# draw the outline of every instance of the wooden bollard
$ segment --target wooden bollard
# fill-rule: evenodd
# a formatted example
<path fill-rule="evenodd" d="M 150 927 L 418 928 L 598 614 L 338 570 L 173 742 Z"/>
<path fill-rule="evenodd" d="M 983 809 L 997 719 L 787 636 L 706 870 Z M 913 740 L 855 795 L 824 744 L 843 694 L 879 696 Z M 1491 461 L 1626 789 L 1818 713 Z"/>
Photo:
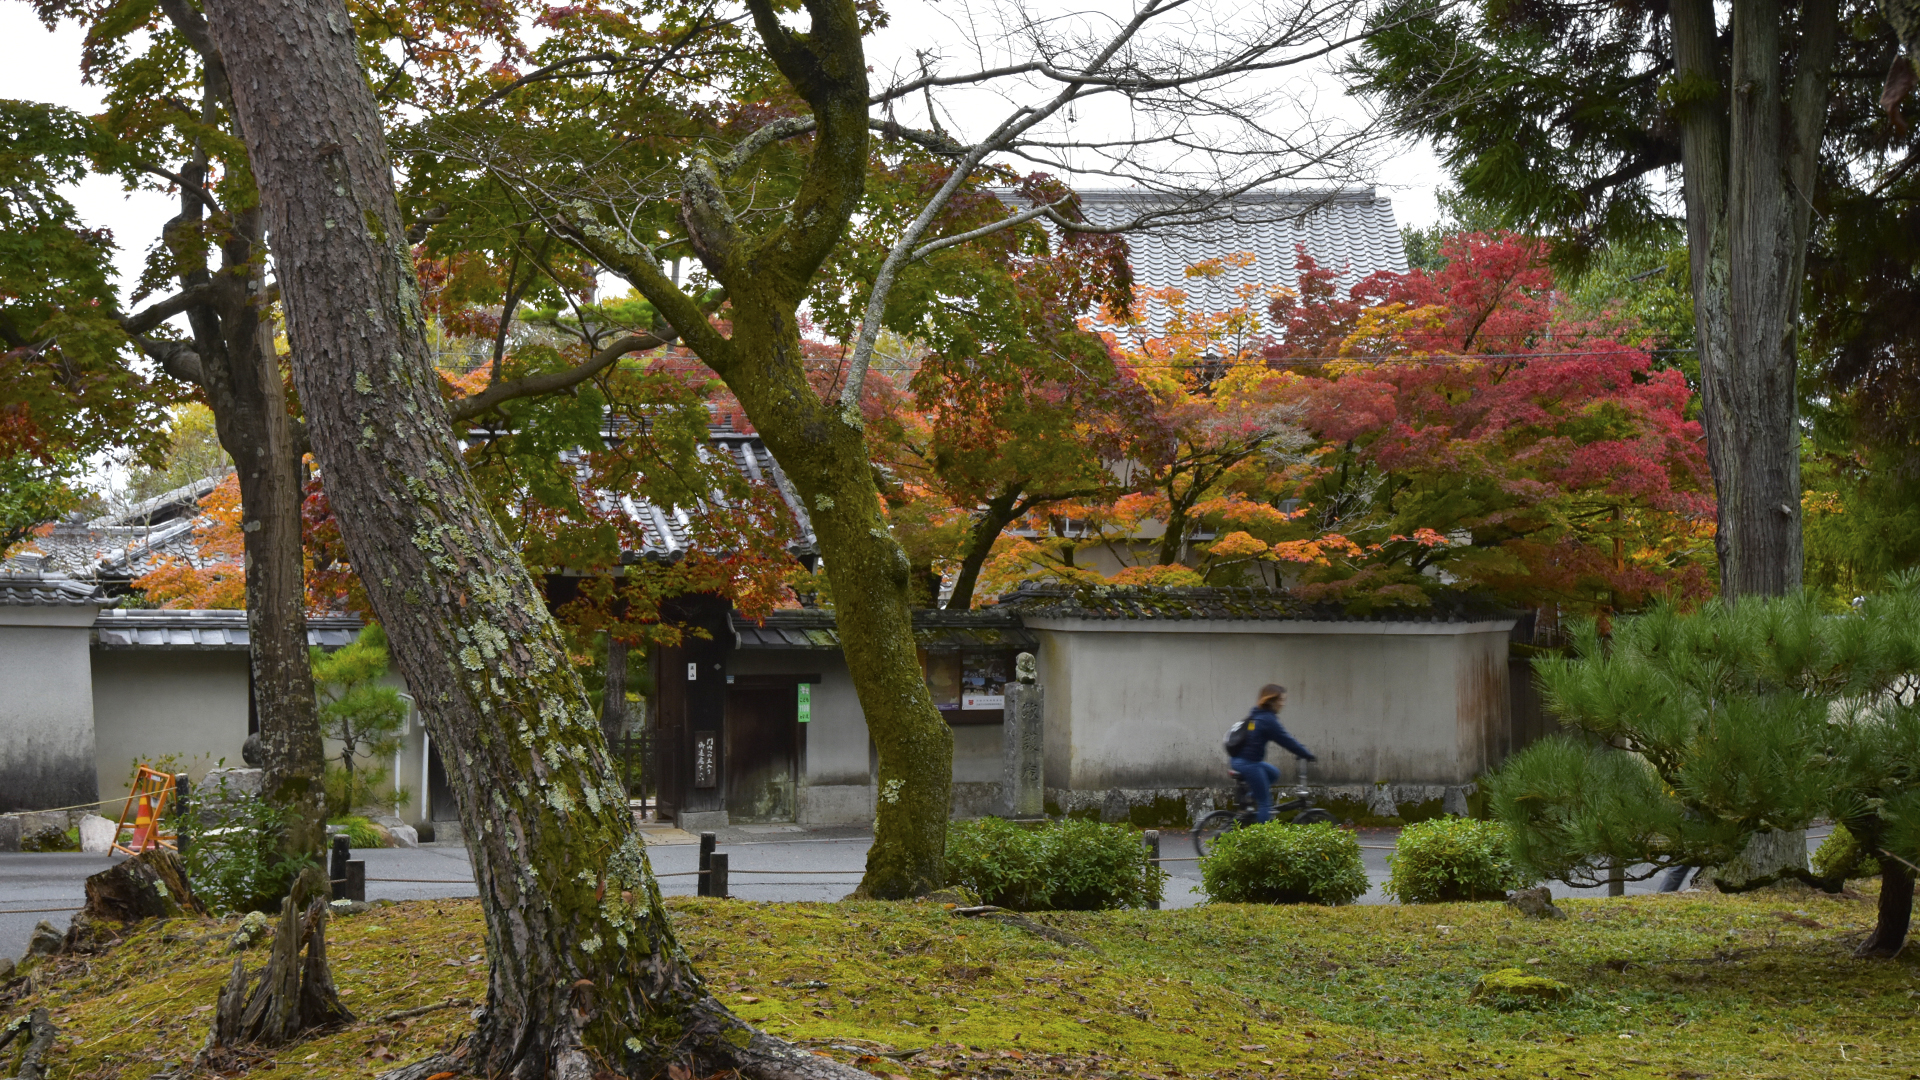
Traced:
<path fill-rule="evenodd" d="M 710 857 L 709 873 L 705 876 L 709 889 L 708 895 L 720 898 L 728 897 L 728 854 L 721 852 L 713 852 Z"/>
<path fill-rule="evenodd" d="M 716 841 L 716 833 L 703 831 L 700 835 L 698 865 L 699 873 L 696 878 L 696 896 L 711 896 L 716 895 L 711 888 L 711 861 L 715 853 Z"/>
<path fill-rule="evenodd" d="M 1160 834 L 1158 830 L 1146 830 L 1143 835 L 1147 851 L 1147 859 L 1150 875 L 1160 868 L 1161 851 L 1160 846 Z M 1161 902 L 1157 894 L 1158 881 L 1155 881 L 1156 893 L 1148 902 L 1148 910 L 1159 910 Z"/>

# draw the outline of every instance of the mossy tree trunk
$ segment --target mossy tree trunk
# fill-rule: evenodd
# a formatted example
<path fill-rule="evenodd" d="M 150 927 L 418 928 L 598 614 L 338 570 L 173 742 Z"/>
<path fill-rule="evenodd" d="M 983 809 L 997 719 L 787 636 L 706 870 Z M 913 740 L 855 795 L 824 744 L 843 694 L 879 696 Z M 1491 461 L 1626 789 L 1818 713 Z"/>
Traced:
<path fill-rule="evenodd" d="M 260 209 L 255 205 L 216 207 L 205 187 L 212 163 L 203 150 L 181 166 L 180 210 L 162 232 L 177 262 L 182 295 L 197 299 L 183 308 L 191 330 L 190 347 L 144 338 L 145 321 L 137 315 L 129 327 L 145 349 L 171 373 L 203 388 L 222 447 L 235 463 L 241 499 L 250 664 L 265 761 L 264 797 L 290 811 L 281 850 L 290 857 L 320 859 L 325 845 L 324 756 L 308 650 L 302 542 L 300 452 L 280 372 L 264 278 L 266 255 Z M 204 18 L 183 0 L 162 0 L 161 9 L 202 61 L 203 117 L 212 122 L 229 110 L 229 79 L 224 62 L 211 45 Z M 216 239 L 222 263 L 216 270 L 207 258 L 207 236 Z"/>
<path fill-rule="evenodd" d="M 234 82 L 234 106 L 266 208 L 309 429 L 351 557 L 387 633 L 392 652 L 447 766 L 480 890 L 491 958 L 488 1003 L 465 1068 L 487 1076 L 587 1078 L 609 1066 L 635 1076 L 732 1070 L 759 1077 L 863 1076 L 749 1029 L 710 997 L 676 941 L 582 684 L 566 661 L 565 641 L 529 575 L 493 518 L 459 454 L 425 340 L 425 319 L 393 189 L 381 122 L 341 0 L 212 0 L 207 5 L 214 40 L 231 69 L 273 74 Z"/>
<path fill-rule="evenodd" d="M 757 234 L 738 223 L 727 202 L 721 166 L 700 157 L 683 178 L 682 213 L 693 248 L 732 304 L 731 336 L 723 336 L 653 258 L 598 221 L 575 218 L 569 239 L 646 295 L 690 348 L 726 382 L 804 500 L 833 583 L 839 637 L 879 760 L 875 833 L 861 890 L 878 899 L 919 895 L 944 884 L 944 843 L 951 796 L 953 739 L 924 682 L 911 629 L 909 560 L 887 527 L 858 408 L 822 398 L 808 382 L 797 313 L 816 271 L 838 243 L 863 194 L 868 160 L 868 87 L 858 11 L 852 0 L 806 0 L 811 25 L 805 34 L 784 27 L 773 0 L 748 0 L 758 33 L 781 73 L 814 111 L 815 145 L 793 203 L 778 225 Z"/>

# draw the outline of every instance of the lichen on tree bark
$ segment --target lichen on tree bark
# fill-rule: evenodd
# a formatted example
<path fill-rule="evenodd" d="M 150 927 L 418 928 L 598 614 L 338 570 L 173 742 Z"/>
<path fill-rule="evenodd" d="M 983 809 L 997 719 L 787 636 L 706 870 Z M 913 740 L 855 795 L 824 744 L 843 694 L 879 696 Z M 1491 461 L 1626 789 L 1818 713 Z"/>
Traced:
<path fill-rule="evenodd" d="M 490 988 L 468 1067 L 488 1075 L 587 1077 L 609 1064 L 631 1075 L 657 1075 L 677 1065 L 699 1075 L 729 1068 L 763 1078 L 861 1075 L 752 1031 L 711 998 L 677 943 L 583 686 L 569 664 L 562 634 L 474 484 L 457 449 L 426 341 L 426 323 L 394 193 L 381 123 L 341 0 L 211 0 L 207 6 L 214 39 L 232 69 L 277 73 L 275 78 L 237 80 L 232 96 L 273 234 L 298 386 L 344 540 L 452 782 L 487 924 Z"/>

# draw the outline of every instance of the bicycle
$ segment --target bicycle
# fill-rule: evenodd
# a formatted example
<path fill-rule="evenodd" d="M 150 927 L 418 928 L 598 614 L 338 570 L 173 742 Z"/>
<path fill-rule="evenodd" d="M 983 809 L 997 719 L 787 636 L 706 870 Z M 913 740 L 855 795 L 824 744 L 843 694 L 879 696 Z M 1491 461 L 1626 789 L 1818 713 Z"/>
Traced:
<path fill-rule="evenodd" d="M 1206 857 L 1219 836 L 1234 829 L 1255 824 L 1257 820 L 1257 810 L 1245 780 L 1234 772 L 1236 783 L 1236 810 L 1219 809 L 1202 816 L 1194 826 L 1193 836 L 1196 855 Z M 1274 805 L 1273 810 L 1276 815 L 1293 811 L 1292 824 L 1332 823 L 1335 819 L 1330 812 L 1312 805 L 1311 794 L 1306 785 L 1307 772 L 1305 759 L 1296 759 L 1297 767 L 1296 785 L 1292 799 Z"/>

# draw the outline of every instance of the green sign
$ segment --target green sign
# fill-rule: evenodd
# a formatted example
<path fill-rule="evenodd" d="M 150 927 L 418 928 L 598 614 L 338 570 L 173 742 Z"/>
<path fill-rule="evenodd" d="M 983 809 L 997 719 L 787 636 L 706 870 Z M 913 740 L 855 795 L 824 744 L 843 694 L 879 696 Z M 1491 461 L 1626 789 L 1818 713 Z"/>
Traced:
<path fill-rule="evenodd" d="M 810 723 L 811 701 L 811 684 L 803 682 L 798 684 L 797 719 L 799 723 Z"/>

